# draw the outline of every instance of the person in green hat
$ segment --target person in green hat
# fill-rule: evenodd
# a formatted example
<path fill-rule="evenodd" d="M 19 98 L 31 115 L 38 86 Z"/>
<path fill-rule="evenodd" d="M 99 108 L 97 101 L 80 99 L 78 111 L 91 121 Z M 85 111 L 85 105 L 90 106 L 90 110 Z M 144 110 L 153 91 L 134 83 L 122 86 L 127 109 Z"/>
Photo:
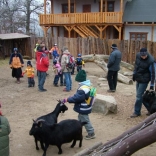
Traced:
<path fill-rule="evenodd" d="M 86 100 L 88 100 L 90 94 L 90 90 L 91 84 L 90 80 L 87 80 L 87 76 L 85 70 L 80 70 L 76 76 L 75 79 L 78 83 L 79 81 L 79 86 L 76 93 L 72 96 L 67 98 L 65 98 L 61 101 L 64 103 L 68 102 L 70 103 L 74 103 L 74 107 L 73 110 L 78 113 L 78 120 L 82 122 L 86 122 L 88 123 L 84 125 L 86 130 L 88 134 L 88 135 L 84 138 L 88 140 L 93 139 L 96 137 L 94 131 L 94 129 L 91 123 L 89 118 L 89 114 L 90 114 L 92 110 L 92 106 L 91 104 L 87 104 Z"/>

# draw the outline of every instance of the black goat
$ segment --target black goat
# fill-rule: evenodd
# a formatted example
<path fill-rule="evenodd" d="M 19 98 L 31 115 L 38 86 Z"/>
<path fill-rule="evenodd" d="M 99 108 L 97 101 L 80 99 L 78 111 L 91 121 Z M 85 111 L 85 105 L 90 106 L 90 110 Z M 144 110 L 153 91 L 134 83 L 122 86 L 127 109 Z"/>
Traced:
<path fill-rule="evenodd" d="M 87 123 L 86 122 L 82 122 L 82 124 L 80 121 L 73 119 L 68 119 L 62 121 L 57 124 L 50 125 L 43 121 L 43 119 L 41 122 L 41 120 L 36 123 L 35 127 L 32 128 L 31 131 L 30 135 L 40 134 L 40 135 L 42 139 L 45 144 L 45 148 L 42 150 L 44 151 L 43 156 L 46 156 L 46 152 L 49 145 L 55 145 L 57 146 L 59 150 L 58 154 L 62 154 L 62 150 L 61 148 L 62 144 L 71 142 L 72 141 L 73 141 L 71 147 L 72 148 L 76 145 L 76 141 L 79 140 L 79 147 L 83 146 L 82 145 L 83 136 L 82 135 L 82 126 Z"/>
<path fill-rule="evenodd" d="M 47 123 L 48 124 L 52 125 L 58 122 L 57 121 L 57 120 L 59 113 L 63 112 L 61 113 L 64 113 L 67 109 L 68 111 L 68 108 L 65 104 L 60 101 L 57 102 L 59 102 L 56 106 L 56 107 L 53 112 L 50 113 L 46 115 L 44 115 L 40 117 L 39 117 L 35 120 L 33 120 L 34 122 L 31 129 L 29 133 L 31 136 L 31 131 L 34 127 L 35 129 L 36 124 L 40 121 L 43 121 Z M 44 144 L 43 146 L 44 141 L 43 143 L 41 136 L 40 138 L 40 134 L 37 134 L 37 133 L 33 135 L 35 140 L 36 148 L 36 150 L 39 150 L 38 143 L 36 142 L 40 141 L 41 148 L 44 149 Z"/>
<path fill-rule="evenodd" d="M 144 94 L 143 95 L 143 103 L 148 103 L 150 107 L 150 111 L 149 109 L 150 114 L 152 114 L 156 112 L 156 92 L 154 91 L 146 90 Z"/>

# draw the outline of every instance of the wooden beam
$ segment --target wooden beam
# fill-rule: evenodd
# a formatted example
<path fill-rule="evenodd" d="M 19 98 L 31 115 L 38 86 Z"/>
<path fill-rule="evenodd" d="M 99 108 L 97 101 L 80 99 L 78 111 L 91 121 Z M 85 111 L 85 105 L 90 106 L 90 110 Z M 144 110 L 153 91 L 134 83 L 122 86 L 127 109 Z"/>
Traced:
<path fill-rule="evenodd" d="M 44 14 L 46 14 L 46 0 L 44 0 Z"/>
<path fill-rule="evenodd" d="M 119 27 L 119 40 L 121 40 L 121 27 Z"/>
<path fill-rule="evenodd" d="M 105 12 L 107 12 L 107 0 L 105 0 Z"/>
<path fill-rule="evenodd" d="M 119 28 L 115 25 L 113 25 L 116 29 L 117 30 L 119 31 Z"/>
<path fill-rule="evenodd" d="M 123 10 L 123 0 L 120 0 L 120 11 L 122 14 Z"/>
<path fill-rule="evenodd" d="M 70 10 L 70 0 L 68 0 L 68 13 L 72 12 Z"/>
<path fill-rule="evenodd" d="M 76 1 L 74 0 L 74 13 L 76 13 Z"/>
<path fill-rule="evenodd" d="M 103 0 L 101 0 L 100 12 L 102 13 L 103 11 Z"/>
<path fill-rule="evenodd" d="M 47 32 L 50 27 L 49 25 L 48 27 L 42 26 L 42 28 L 44 32 L 44 36 L 47 37 Z"/>
<path fill-rule="evenodd" d="M 154 25 L 152 25 L 151 29 L 152 27 L 151 34 L 151 41 L 153 42 L 154 30 Z"/>
<path fill-rule="evenodd" d="M 51 14 L 55 13 L 54 12 L 54 5 L 53 0 L 51 0 Z"/>

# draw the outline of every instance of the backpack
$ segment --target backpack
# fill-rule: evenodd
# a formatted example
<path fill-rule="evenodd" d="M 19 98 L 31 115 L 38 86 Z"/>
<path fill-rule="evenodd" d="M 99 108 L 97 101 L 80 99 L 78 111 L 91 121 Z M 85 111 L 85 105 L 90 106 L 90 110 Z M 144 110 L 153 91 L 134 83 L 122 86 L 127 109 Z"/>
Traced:
<path fill-rule="evenodd" d="M 74 65 L 74 57 L 72 55 L 68 55 L 68 59 L 69 61 L 66 66 L 68 70 L 69 69 L 73 69 Z"/>
<path fill-rule="evenodd" d="M 76 64 L 78 65 L 82 65 L 82 59 L 83 58 L 79 57 L 77 58 L 76 59 Z"/>
<path fill-rule="evenodd" d="M 89 93 L 90 91 L 89 96 L 90 97 L 86 100 L 85 100 L 87 104 L 92 106 L 94 104 L 96 95 L 96 88 L 94 87 L 82 86 L 82 88 L 89 88 L 90 89 Z"/>

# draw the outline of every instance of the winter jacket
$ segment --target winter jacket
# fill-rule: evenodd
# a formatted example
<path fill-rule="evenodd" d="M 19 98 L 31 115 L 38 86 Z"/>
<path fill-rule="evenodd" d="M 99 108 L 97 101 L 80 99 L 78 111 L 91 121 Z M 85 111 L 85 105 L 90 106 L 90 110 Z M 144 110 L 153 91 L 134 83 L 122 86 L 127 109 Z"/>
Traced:
<path fill-rule="evenodd" d="M 0 156 L 9 156 L 9 135 L 11 131 L 9 123 L 6 117 L 2 116 L 0 116 Z"/>
<path fill-rule="evenodd" d="M 149 69 L 152 64 L 154 61 L 153 55 L 152 57 L 149 53 L 147 53 L 147 57 L 146 59 L 142 59 L 139 51 L 136 56 L 136 58 L 134 70 L 135 80 L 140 83 L 148 83 L 151 79 L 151 74 L 150 69 Z"/>
<path fill-rule="evenodd" d="M 121 53 L 118 49 L 114 49 L 110 55 L 107 66 L 108 70 L 113 71 L 119 71 L 120 70 L 120 66 L 121 58 L 122 57 Z"/>
<path fill-rule="evenodd" d="M 76 94 L 75 94 L 71 97 L 70 97 L 66 100 L 70 103 L 74 103 L 74 107 L 73 110 L 78 113 L 83 114 L 90 114 L 92 110 L 92 105 L 88 105 L 85 100 L 87 100 L 89 97 L 90 89 L 82 86 L 86 86 L 90 87 L 91 85 L 90 80 L 86 80 L 86 81 L 80 83 L 79 86 L 78 90 L 77 90 Z"/>
<path fill-rule="evenodd" d="M 16 53 L 12 53 L 10 57 L 9 63 L 10 67 L 15 68 L 20 68 L 24 66 L 24 62 L 21 54 L 20 53 L 14 54 Z"/>
<path fill-rule="evenodd" d="M 68 57 L 70 53 L 68 50 L 65 50 L 63 53 L 61 60 L 61 65 L 63 73 L 64 72 L 70 72 L 73 70 L 71 69 L 67 69 L 67 67 L 66 67 L 69 62 L 69 57 Z"/>
<path fill-rule="evenodd" d="M 54 56 L 54 58 L 58 56 L 59 52 L 59 49 L 56 47 L 52 47 L 50 51 L 52 56 L 53 58 Z"/>
<path fill-rule="evenodd" d="M 31 77 L 34 76 L 34 68 L 30 66 L 27 66 L 27 67 L 23 73 L 26 73 L 27 77 Z"/>
<path fill-rule="evenodd" d="M 150 86 L 154 87 L 154 85 L 156 89 L 156 61 L 155 61 L 150 65 L 149 69 L 151 74 L 151 81 Z"/>
<path fill-rule="evenodd" d="M 42 72 L 46 72 L 48 70 L 49 64 L 49 59 L 46 53 L 42 51 L 40 51 L 36 52 L 37 59 L 36 64 L 37 71 L 38 70 Z"/>

